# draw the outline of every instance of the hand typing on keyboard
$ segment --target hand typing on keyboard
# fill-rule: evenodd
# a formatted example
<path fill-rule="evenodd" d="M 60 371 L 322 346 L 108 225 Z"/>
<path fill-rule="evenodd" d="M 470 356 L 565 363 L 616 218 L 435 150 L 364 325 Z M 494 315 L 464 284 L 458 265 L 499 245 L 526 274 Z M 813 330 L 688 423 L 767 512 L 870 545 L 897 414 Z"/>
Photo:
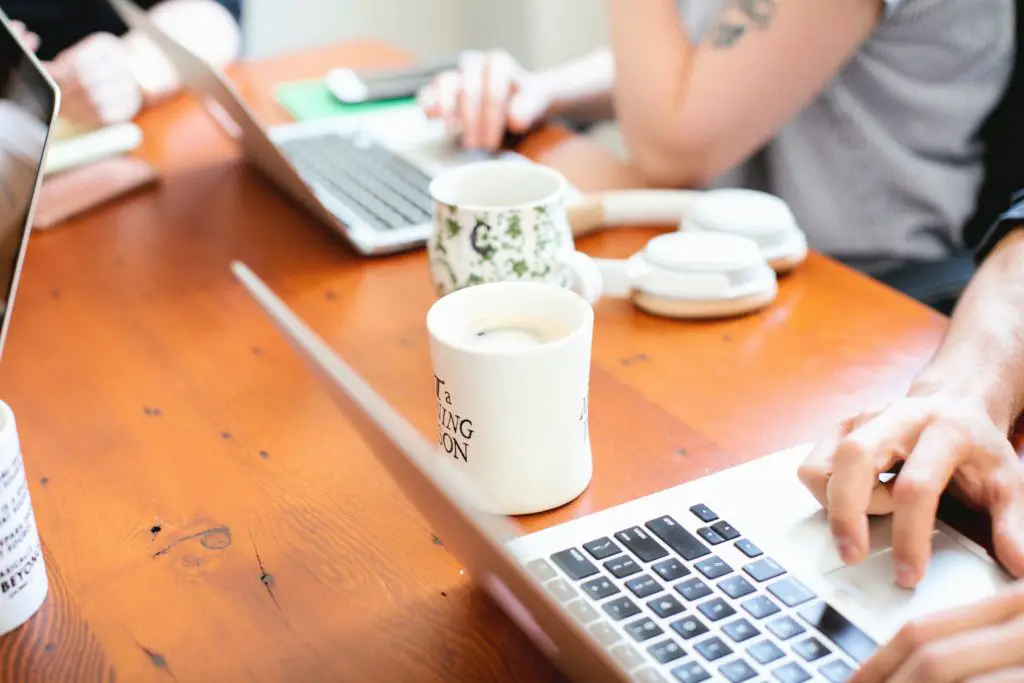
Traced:
<path fill-rule="evenodd" d="M 485 54 L 473 51 L 465 53 L 462 57 L 459 70 L 442 73 L 419 94 L 419 101 L 428 117 L 443 119 L 450 134 L 461 130 L 462 143 L 466 148 L 493 151 L 499 148 L 506 130 L 516 133 L 526 132 L 547 114 L 551 104 L 549 96 L 540 85 L 540 79 L 526 70 L 508 53 L 500 50 Z"/>
<path fill-rule="evenodd" d="M 1011 682 L 1024 680 L 1024 583 L 1019 582 L 1010 589 L 983 602 L 969 605 L 910 624 L 878 652 L 850 679 L 850 683 L 890 683 L 920 681 L 930 683 L 950 683 L 962 681 Z"/>
<path fill-rule="evenodd" d="M 130 68 L 128 53 L 123 42 L 112 34 L 96 33 L 60 53 L 47 67 L 62 92 L 61 114 L 75 123 L 88 126 L 101 126 L 130 121 L 140 111 L 143 104 L 143 93 Z"/>
<path fill-rule="evenodd" d="M 968 504 L 991 513 L 996 557 L 1015 577 L 1024 576 L 1024 469 L 1007 437 L 1010 424 L 999 424 L 984 404 L 963 394 L 950 394 L 919 381 L 909 396 L 881 410 L 865 412 L 845 422 L 817 447 L 800 468 L 799 477 L 828 512 L 829 523 L 841 556 L 848 564 L 863 561 L 868 553 L 868 515 L 893 515 L 893 556 L 898 583 L 910 589 L 923 578 L 931 553 L 931 542 L 939 499 L 946 487 Z M 880 483 L 880 476 L 898 465 L 902 466 L 892 483 Z"/>

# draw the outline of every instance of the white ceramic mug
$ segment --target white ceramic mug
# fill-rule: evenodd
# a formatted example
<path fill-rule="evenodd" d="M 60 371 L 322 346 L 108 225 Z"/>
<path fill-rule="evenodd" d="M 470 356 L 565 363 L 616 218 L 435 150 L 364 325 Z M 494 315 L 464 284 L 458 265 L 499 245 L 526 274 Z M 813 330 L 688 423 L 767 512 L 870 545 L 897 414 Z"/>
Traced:
<path fill-rule="evenodd" d="M 588 487 L 593 471 L 588 420 L 588 397 L 594 313 L 589 303 L 571 290 L 543 283 L 497 282 L 460 289 L 436 301 L 426 317 L 434 372 L 438 438 L 441 456 L 452 460 L 465 474 L 485 512 L 509 515 L 529 514 L 552 509 L 572 501 Z"/>
<path fill-rule="evenodd" d="M 48 592 L 48 583 L 40 541 L 33 511 L 13 411 L 4 403 L 0 401 L 0 635 L 19 627 L 35 614 L 42 605 Z"/>
<path fill-rule="evenodd" d="M 546 283 L 573 289 L 592 304 L 601 296 L 601 277 L 590 258 L 576 251 L 566 208 L 567 181 L 557 171 L 529 161 L 519 159 L 483 161 L 446 170 L 431 182 L 430 192 L 435 202 L 435 230 L 426 244 L 436 293 L 441 296 L 462 288 L 488 282 L 509 281 L 529 281 Z"/>

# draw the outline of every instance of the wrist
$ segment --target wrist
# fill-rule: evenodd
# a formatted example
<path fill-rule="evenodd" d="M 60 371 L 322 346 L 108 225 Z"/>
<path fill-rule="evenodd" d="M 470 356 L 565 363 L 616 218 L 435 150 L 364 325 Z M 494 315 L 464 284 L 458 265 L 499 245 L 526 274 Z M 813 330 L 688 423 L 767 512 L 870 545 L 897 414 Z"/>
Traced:
<path fill-rule="evenodd" d="M 940 359 L 936 359 L 914 380 L 908 392 L 909 397 L 946 397 L 961 403 L 973 404 L 986 413 L 999 429 L 1008 433 L 1016 422 L 1021 410 L 1019 398 L 996 368 L 986 367 L 976 361 L 967 363 Z"/>
<path fill-rule="evenodd" d="M 547 103 L 545 115 L 559 115 L 579 113 L 583 110 L 600 109 L 603 117 L 604 102 L 609 102 L 614 78 L 614 58 L 610 49 L 600 49 L 577 60 L 538 72 L 524 71 L 521 77 L 524 87 L 529 87 Z"/>
<path fill-rule="evenodd" d="M 564 89 L 560 87 L 560 74 L 555 69 L 537 72 L 524 70 L 520 75 L 519 79 L 522 84 L 522 88 L 537 94 L 547 104 L 542 115 L 544 118 L 560 113 L 559 108 L 564 100 L 562 96 Z"/>

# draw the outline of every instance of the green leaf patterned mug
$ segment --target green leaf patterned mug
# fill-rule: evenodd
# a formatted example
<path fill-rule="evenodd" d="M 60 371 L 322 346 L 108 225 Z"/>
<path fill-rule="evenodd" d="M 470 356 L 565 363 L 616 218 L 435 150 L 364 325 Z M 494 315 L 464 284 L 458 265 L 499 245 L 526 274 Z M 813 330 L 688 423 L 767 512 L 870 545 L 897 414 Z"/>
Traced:
<path fill-rule="evenodd" d="M 435 229 L 427 244 L 431 273 L 438 297 L 468 286 L 501 281 L 535 281 L 572 289 L 592 304 L 601 296 L 601 277 L 593 260 L 575 249 L 565 204 L 568 185 L 564 177 L 552 169 L 526 160 L 493 160 L 460 166 L 446 171 L 432 181 L 430 191 L 435 203 Z"/>

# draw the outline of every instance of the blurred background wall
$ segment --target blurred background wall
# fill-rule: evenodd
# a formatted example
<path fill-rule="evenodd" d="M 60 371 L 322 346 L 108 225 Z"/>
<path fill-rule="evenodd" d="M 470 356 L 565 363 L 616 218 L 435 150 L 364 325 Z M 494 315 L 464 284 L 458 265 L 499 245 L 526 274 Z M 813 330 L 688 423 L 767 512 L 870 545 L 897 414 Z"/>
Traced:
<path fill-rule="evenodd" d="M 378 37 L 421 56 L 439 56 L 465 49 L 501 47 L 510 51 L 528 67 L 541 68 L 584 53 L 606 42 L 605 4 L 594 0 L 246 0 L 246 30 L 247 56 L 258 58 L 309 46 L 368 36 Z"/>

